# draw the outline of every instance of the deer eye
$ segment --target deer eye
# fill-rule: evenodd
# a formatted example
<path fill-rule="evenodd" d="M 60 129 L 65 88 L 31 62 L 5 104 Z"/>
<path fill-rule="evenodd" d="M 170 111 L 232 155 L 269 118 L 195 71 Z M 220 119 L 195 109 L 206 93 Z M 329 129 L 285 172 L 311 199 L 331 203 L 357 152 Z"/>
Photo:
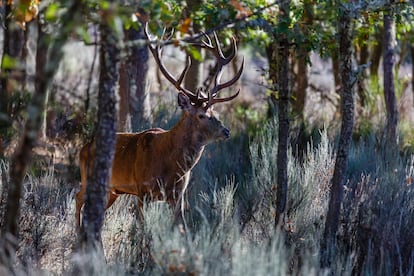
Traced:
<path fill-rule="evenodd" d="M 198 115 L 199 119 L 204 119 L 206 116 L 204 114 L 200 114 Z"/>

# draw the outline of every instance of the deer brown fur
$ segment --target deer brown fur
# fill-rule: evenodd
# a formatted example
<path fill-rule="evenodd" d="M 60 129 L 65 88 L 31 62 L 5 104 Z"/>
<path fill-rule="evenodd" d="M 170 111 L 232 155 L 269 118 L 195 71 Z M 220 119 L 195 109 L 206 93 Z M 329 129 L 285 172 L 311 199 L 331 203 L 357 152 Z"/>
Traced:
<path fill-rule="evenodd" d="M 118 133 L 116 137 L 116 145 L 108 194 L 108 200 L 107 209 L 111 206 L 120 194 L 130 194 L 135 195 L 139 198 L 138 202 L 141 207 L 145 197 L 157 200 L 165 200 L 175 208 L 181 210 L 183 206 L 183 196 L 188 184 L 191 170 L 198 162 L 206 145 L 215 141 L 229 138 L 230 132 L 217 117 L 212 107 L 213 104 L 233 100 L 239 93 L 227 98 L 216 99 L 217 92 L 225 87 L 231 86 L 240 76 L 243 69 L 243 64 L 234 78 L 223 84 L 219 84 L 220 71 L 216 75 L 215 86 L 210 91 L 208 97 L 187 90 L 181 86 L 188 64 L 178 80 L 171 76 L 162 63 L 160 57 L 161 53 L 160 49 L 149 46 L 161 70 L 170 82 L 179 90 L 178 97 L 178 104 L 182 110 L 182 114 L 178 123 L 171 130 L 165 130 L 158 128 L 149 129 L 139 133 Z M 82 147 L 80 154 L 81 190 L 75 195 L 76 205 L 75 215 L 77 228 L 80 226 L 80 215 L 81 209 L 84 204 L 88 173 L 94 159 L 95 144 L 91 142 Z M 202 46 L 216 52 L 220 70 L 223 65 L 227 64 L 230 60 L 223 58 L 216 36 L 216 44 L 214 48 L 208 38 L 209 43 L 203 42 Z M 177 204 L 181 201 L 181 207 Z"/>

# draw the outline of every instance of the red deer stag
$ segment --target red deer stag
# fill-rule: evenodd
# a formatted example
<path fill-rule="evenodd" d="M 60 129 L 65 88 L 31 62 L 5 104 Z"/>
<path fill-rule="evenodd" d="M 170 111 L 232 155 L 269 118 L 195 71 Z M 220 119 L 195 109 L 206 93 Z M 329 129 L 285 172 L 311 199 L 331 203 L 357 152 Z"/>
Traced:
<path fill-rule="evenodd" d="M 165 200 L 175 208 L 182 207 L 176 212 L 181 212 L 183 207 L 183 196 L 188 184 L 191 170 L 198 162 L 206 145 L 215 141 L 229 138 L 230 132 L 217 117 L 212 108 L 214 104 L 233 100 L 240 92 L 225 98 L 216 98 L 219 91 L 234 84 L 242 74 L 244 61 L 233 78 L 226 82 L 220 83 L 222 67 L 230 62 L 235 57 L 237 49 L 234 37 L 232 43 L 232 54 L 228 57 L 224 57 L 216 35 L 214 35 L 214 46 L 209 37 L 195 45 L 201 47 L 213 53 L 217 60 L 217 64 L 213 87 L 208 91 L 207 95 L 198 91 L 190 91 L 181 85 L 190 65 L 190 59 L 177 80 L 166 68 L 161 59 L 162 46 L 151 39 L 146 29 L 147 36 L 151 43 L 149 47 L 161 72 L 175 87 L 178 91 L 178 104 L 182 110 L 182 114 L 178 123 L 171 130 L 165 130 L 158 128 L 149 129 L 139 133 L 117 133 L 116 146 L 108 195 L 108 202 L 106 208 L 110 207 L 120 194 L 131 194 L 139 197 L 140 215 L 144 197 L 148 197 L 155 200 Z M 92 163 L 94 158 L 95 144 L 91 142 L 82 147 L 80 154 L 81 189 L 76 195 L 76 209 L 75 214 L 77 227 L 80 228 L 80 211 L 84 204 L 87 181 L 88 169 L 92 167 Z M 181 207 L 176 203 L 181 199 Z"/>

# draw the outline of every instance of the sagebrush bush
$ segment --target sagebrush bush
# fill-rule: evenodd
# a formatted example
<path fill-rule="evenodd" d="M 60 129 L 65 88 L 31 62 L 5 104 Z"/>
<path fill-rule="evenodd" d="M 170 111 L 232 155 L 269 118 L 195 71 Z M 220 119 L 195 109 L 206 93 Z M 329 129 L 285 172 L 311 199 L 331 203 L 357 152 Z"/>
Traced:
<path fill-rule="evenodd" d="M 354 149 L 362 159 L 370 159 L 362 168 L 360 177 L 351 178 L 348 183 L 343 204 L 343 231 L 341 235 L 344 247 L 351 252 L 356 252 L 357 258 L 355 271 L 365 273 L 374 272 L 382 275 L 387 274 L 412 275 L 414 266 L 414 234 L 412 230 L 414 226 L 414 187 L 412 183 L 414 168 L 413 156 L 408 161 L 401 157 L 398 152 L 380 151 L 374 151 L 370 144 L 365 144 Z M 372 169 L 368 171 L 367 167 Z"/>
<path fill-rule="evenodd" d="M 248 137 L 239 132 L 228 141 L 207 147 L 201 161 L 193 171 L 190 184 L 189 201 L 182 218 L 177 219 L 169 206 L 163 202 L 144 202 L 144 221 L 139 220 L 136 198 L 132 196 L 122 196 L 106 213 L 102 234 L 104 252 L 95 252 L 85 255 L 75 250 L 78 244 L 74 220 L 74 195 L 79 186 L 65 182 L 67 178 L 58 176 L 51 167 L 41 173 L 29 173 L 24 182 L 24 193 L 21 203 L 20 233 L 18 253 L 12 271 L 0 267 L 0 274 L 36 275 L 45 274 L 114 275 L 136 274 L 151 275 L 167 274 L 234 275 L 322 275 L 332 273 L 336 275 L 384 275 L 389 274 L 412 275 L 414 264 L 414 194 L 413 190 L 414 172 L 414 157 L 406 158 L 397 153 L 384 150 L 374 135 L 356 141 L 351 145 L 338 239 L 338 253 L 330 271 L 320 271 L 319 258 L 319 246 L 322 236 L 328 204 L 331 178 L 333 173 L 335 160 L 335 141 L 329 138 L 326 130 L 321 131 L 316 143 L 310 142 L 305 153 L 298 159 L 289 150 L 288 177 L 288 199 L 285 229 L 274 229 L 276 179 L 277 123 L 270 122 L 258 131 L 254 137 Z M 1 165 L 0 191 L 5 199 L 8 168 L 7 162 Z M 0 210 L 4 210 L 4 201 Z"/>

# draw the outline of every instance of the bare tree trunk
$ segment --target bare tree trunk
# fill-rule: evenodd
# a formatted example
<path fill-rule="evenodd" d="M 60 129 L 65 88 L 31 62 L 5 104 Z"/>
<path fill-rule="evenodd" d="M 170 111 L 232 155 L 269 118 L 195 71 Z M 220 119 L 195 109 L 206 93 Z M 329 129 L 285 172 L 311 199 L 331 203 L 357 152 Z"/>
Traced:
<path fill-rule="evenodd" d="M 184 81 L 185 83 L 185 87 L 191 91 L 196 91 L 196 90 L 200 85 L 201 79 L 202 63 L 198 60 L 195 59 L 191 57 L 191 63 L 190 68 L 189 68 Z M 200 49 L 201 52 L 204 49 Z"/>
<path fill-rule="evenodd" d="M 279 130 L 278 136 L 277 165 L 278 172 L 277 177 L 276 206 L 275 226 L 283 226 L 285 221 L 285 215 L 287 199 L 288 180 L 287 169 L 288 160 L 287 158 L 290 123 L 289 118 L 289 100 L 290 96 L 289 77 L 290 73 L 289 52 L 289 41 L 286 33 L 279 34 L 278 49 L 277 53 L 278 57 L 278 69 L 279 91 L 278 108 Z M 280 7 L 280 27 L 283 29 L 290 25 L 290 0 L 283 2 Z"/>
<path fill-rule="evenodd" d="M 365 108 L 366 102 L 366 88 L 367 70 L 365 69 L 361 72 L 362 76 L 358 78 L 358 94 L 361 106 Z M 367 44 L 363 44 L 361 50 L 359 54 L 359 64 L 362 65 L 367 64 L 369 55 L 368 48 Z"/>
<path fill-rule="evenodd" d="M 379 78 L 378 77 L 378 72 L 382 55 L 383 43 L 377 43 L 377 44 L 372 47 L 374 47 L 372 51 L 371 61 L 370 72 L 371 77 Z M 383 35 L 383 30 L 380 26 L 378 30 L 374 35 L 374 40 L 379 42 L 383 40 L 382 33 Z"/>
<path fill-rule="evenodd" d="M 94 76 L 95 68 L 96 61 L 98 57 L 98 51 L 99 53 L 98 46 L 98 26 L 94 25 L 93 28 L 94 46 L 92 63 L 90 68 L 89 70 L 87 86 L 85 93 L 84 105 L 84 109 L 83 120 L 85 121 L 89 110 L 90 104 L 90 95 L 93 77 Z"/>
<path fill-rule="evenodd" d="M 298 68 L 296 81 L 297 83 L 297 87 L 293 96 L 294 97 L 294 101 L 292 105 L 292 109 L 293 113 L 299 117 L 299 120 L 303 121 L 304 117 L 304 111 L 306 96 L 306 91 L 308 87 L 308 67 L 307 69 L 308 64 L 307 59 L 308 55 L 307 51 L 303 49 L 299 49 L 299 55 L 297 59 L 297 68 Z"/>
<path fill-rule="evenodd" d="M 354 78 L 352 64 L 353 51 L 352 44 L 352 20 L 348 10 L 341 6 L 339 13 L 338 29 L 340 45 L 339 50 L 341 81 L 341 103 L 342 123 L 336 159 L 328 209 L 325 225 L 324 235 L 321 241 L 321 266 L 328 269 L 334 259 L 336 252 L 336 234 L 338 229 L 340 212 L 343 193 L 343 188 L 345 180 L 345 175 L 347 168 L 349 150 L 354 122 Z"/>
<path fill-rule="evenodd" d="M 271 88 L 272 92 L 270 95 L 269 99 L 269 103 L 268 118 L 274 118 L 277 114 L 276 110 L 277 104 L 277 100 L 276 91 L 278 91 L 277 85 L 278 83 L 278 70 L 277 72 L 278 65 L 277 54 L 278 44 L 275 37 L 273 42 L 269 43 L 271 44 L 266 48 L 266 52 L 269 63 L 269 79 L 271 80 L 273 87 Z"/>
<path fill-rule="evenodd" d="M 119 72 L 119 102 L 118 119 L 117 130 L 120 132 L 124 132 L 131 128 L 128 125 L 128 121 L 127 119 L 129 115 L 129 109 L 130 93 L 129 89 L 128 66 L 128 58 L 122 61 L 120 65 Z"/>
<path fill-rule="evenodd" d="M 0 263 L 7 265 L 11 264 L 10 259 L 14 257 L 18 239 L 18 223 L 20 212 L 20 200 L 24 178 L 32 156 L 32 150 L 35 145 L 41 130 L 42 118 L 45 108 L 45 100 L 46 92 L 50 84 L 63 56 L 62 49 L 63 45 L 72 29 L 74 24 L 67 24 L 76 19 L 77 11 L 79 11 L 82 1 L 78 0 L 72 2 L 67 11 L 62 17 L 61 27 L 57 32 L 53 40 L 49 37 L 38 43 L 47 48 L 47 43 L 51 43 L 48 58 L 43 69 L 36 72 L 36 84 L 35 91 L 27 109 L 28 111 L 27 121 L 25 127 L 24 133 L 17 149 L 11 161 L 10 172 L 10 179 L 6 209 L 6 220 L 2 235 L 0 242 L 6 251 L 4 255 L 0 256 Z"/>
<path fill-rule="evenodd" d="M 359 50 L 357 54 L 357 58 L 359 66 L 360 65 L 364 65 L 368 63 L 369 54 L 368 43 L 369 36 L 365 33 L 360 44 Z M 361 72 L 361 76 L 358 79 L 357 86 L 357 90 L 361 106 L 365 108 L 366 102 L 366 86 L 367 70 L 365 69 Z M 367 14 L 365 20 L 368 21 Z"/>
<path fill-rule="evenodd" d="M 384 12 L 384 35 L 383 42 L 384 46 L 383 59 L 384 83 L 384 94 L 386 109 L 386 115 L 387 119 L 385 132 L 387 137 L 387 141 L 391 143 L 395 147 L 398 143 L 398 134 L 397 129 L 398 119 L 398 115 L 395 91 L 394 80 L 394 67 L 396 59 L 395 54 L 396 41 L 395 26 L 394 16 L 391 10 L 387 12 Z"/>
<path fill-rule="evenodd" d="M 88 173 L 88 184 L 86 190 L 86 194 L 81 233 L 81 243 L 83 250 L 87 252 L 94 249 L 102 249 L 101 238 L 101 230 L 104 218 L 104 214 L 107 200 L 108 186 L 115 149 L 116 133 L 116 119 L 117 109 L 116 90 L 119 74 L 118 66 L 119 62 L 119 53 L 117 37 L 115 31 L 109 22 L 102 22 L 100 26 L 101 41 L 100 56 L 100 71 L 99 84 L 98 107 L 98 122 L 96 128 L 95 145 L 94 152 L 95 150 L 93 165 L 91 169 Z"/>
<path fill-rule="evenodd" d="M 336 92 L 339 93 L 339 89 L 341 85 L 340 67 L 339 62 L 340 64 L 339 58 L 337 53 L 336 52 L 332 54 L 332 66 L 334 79 L 335 89 Z"/>
<path fill-rule="evenodd" d="M 133 132 L 135 132 L 149 127 L 151 120 L 150 95 L 146 85 L 149 55 L 148 54 L 148 47 L 143 43 L 132 46 L 131 55 L 128 64 L 128 73 L 130 81 L 130 94 L 131 100 L 129 103 L 129 108 L 131 116 L 131 127 Z M 137 40 L 145 41 L 145 36 L 143 32 L 143 27 L 138 30 L 130 29 L 128 34 L 129 40 L 134 41 L 139 41 Z M 142 27 L 145 23 L 141 22 Z"/>
<path fill-rule="evenodd" d="M 3 152 L 9 140 L 8 134 L 8 130 L 11 125 L 13 115 L 10 107 L 9 98 L 19 87 L 24 80 L 24 70 L 22 70 L 20 65 L 24 43 L 24 32 L 13 19 L 12 12 L 12 6 L 11 1 L 5 1 L 4 27 L 3 40 L 3 54 L 1 62 L 2 73 L 0 76 L 0 150 L 0 157 L 3 157 Z M 16 62 L 14 66 L 12 64 Z"/>
<path fill-rule="evenodd" d="M 148 49 L 145 43 L 138 42 L 146 40 L 143 31 L 143 27 L 144 22 L 140 22 L 140 26 L 139 30 L 132 28 L 125 31 L 125 40 L 133 43 L 129 50 L 129 54 L 124 62 L 123 61 L 120 68 L 119 93 L 120 97 L 118 130 L 123 131 L 130 129 L 134 132 L 136 132 L 150 126 L 151 120 L 150 99 L 149 90 L 147 90 L 146 82 L 148 69 Z M 128 116 L 130 116 L 130 126 L 128 126 Z"/>
<path fill-rule="evenodd" d="M 186 75 L 184 82 L 185 87 L 191 91 L 195 91 L 201 85 L 202 73 L 202 65 L 201 61 L 191 58 L 191 65 Z M 192 12 L 198 10 L 200 5 L 200 1 L 194 0 L 186 0 L 186 7 L 183 11 L 182 17 L 184 20 L 190 17 Z M 200 33 L 200 27 L 197 22 L 193 22 L 193 33 Z M 199 50 L 203 53 L 203 48 Z"/>
<path fill-rule="evenodd" d="M 299 115 L 302 123 L 304 119 L 303 114 L 305 106 L 306 96 L 306 91 L 308 87 L 308 72 L 309 52 L 306 46 L 299 45 L 297 61 L 298 70 L 297 73 L 297 87 L 294 92 L 293 96 L 295 100 L 292 105 L 292 110 L 295 115 Z M 314 15 L 313 6 L 313 1 L 304 1 L 303 25 L 301 23 L 301 30 L 304 37 L 307 37 L 309 33 L 308 29 L 313 25 L 313 19 Z"/>
<path fill-rule="evenodd" d="M 411 43 L 410 48 L 411 58 L 412 62 L 411 60 L 412 65 L 411 68 L 412 72 L 411 81 L 411 87 L 413 95 L 412 97 L 413 99 L 413 107 L 414 105 L 414 43 Z"/>
<path fill-rule="evenodd" d="M 279 36 L 275 33 L 273 36 L 273 40 L 266 48 L 266 54 L 268 59 L 269 67 L 269 78 L 271 81 L 271 88 L 272 92 L 269 97 L 268 101 L 269 107 L 267 114 L 268 119 L 272 119 L 278 116 L 278 112 L 279 86 L 280 86 L 279 81 L 279 57 L 279 41 L 278 43 Z"/>
<path fill-rule="evenodd" d="M 42 25 L 39 19 L 36 23 L 38 28 L 38 37 L 36 53 L 36 75 L 38 76 L 42 76 L 44 72 L 43 72 L 45 67 L 45 63 L 47 59 L 47 45 L 45 45 L 45 40 L 47 37 L 46 33 L 42 30 Z M 47 115 L 43 116 L 43 121 L 41 127 L 41 135 L 44 139 L 46 137 L 47 127 L 48 127 L 47 122 Z M 47 108 L 47 103 L 49 95 L 49 89 L 47 89 L 44 99 L 44 103 L 45 111 Z"/>

